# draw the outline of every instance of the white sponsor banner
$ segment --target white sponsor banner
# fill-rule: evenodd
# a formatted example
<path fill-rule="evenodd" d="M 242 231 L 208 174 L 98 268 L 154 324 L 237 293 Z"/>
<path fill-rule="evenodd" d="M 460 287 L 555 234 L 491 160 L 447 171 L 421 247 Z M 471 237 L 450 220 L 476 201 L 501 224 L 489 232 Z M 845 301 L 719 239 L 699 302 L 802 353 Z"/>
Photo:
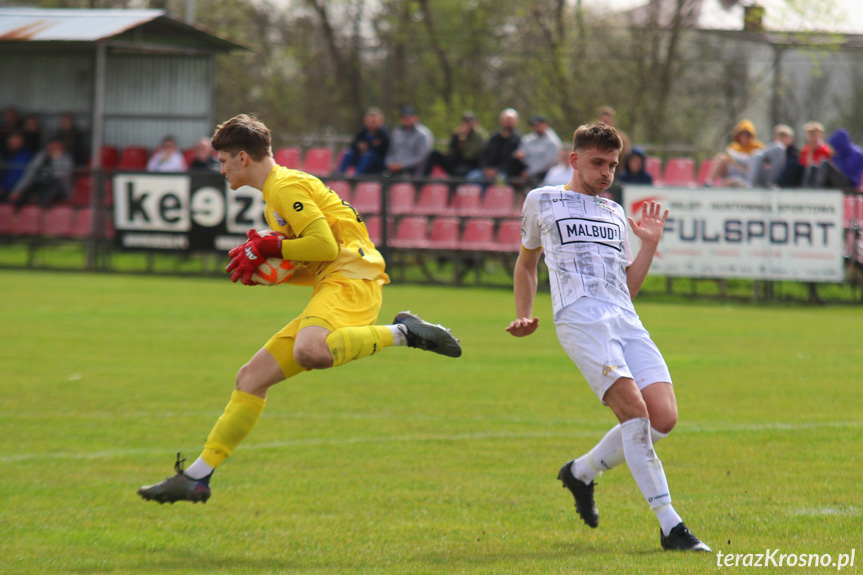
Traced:
<path fill-rule="evenodd" d="M 843 193 L 838 190 L 789 190 L 709 188 L 693 189 L 631 186 L 624 189 L 623 200 L 626 213 L 636 221 L 640 221 L 642 208 L 646 202 L 655 201 L 670 211 L 662 239 L 650 270 L 650 274 L 677 277 L 739 278 L 769 280 L 791 280 L 813 282 L 841 282 L 843 278 Z M 633 253 L 637 253 L 641 242 L 629 230 Z"/>

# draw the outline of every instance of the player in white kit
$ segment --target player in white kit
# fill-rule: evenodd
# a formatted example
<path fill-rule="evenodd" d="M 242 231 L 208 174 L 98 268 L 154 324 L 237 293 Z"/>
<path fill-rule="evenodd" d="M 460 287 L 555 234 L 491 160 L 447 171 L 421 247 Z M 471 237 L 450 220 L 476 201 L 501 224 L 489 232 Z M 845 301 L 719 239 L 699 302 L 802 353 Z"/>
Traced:
<path fill-rule="evenodd" d="M 625 217 L 622 206 L 600 195 L 611 186 L 623 142 L 615 128 L 599 122 L 581 126 L 575 131 L 570 162 L 574 170 L 569 184 L 537 188 L 527 195 L 522 212 L 522 245 L 514 273 L 515 318 L 506 330 L 516 337 L 531 335 L 540 323 L 533 313 L 540 257 L 543 252 L 549 272 L 555 326 L 561 344 L 601 401 L 611 409 L 619 421 L 587 454 L 565 464 L 557 476 L 572 493 L 579 516 L 591 527 L 597 527 L 599 516 L 593 499 L 594 479 L 599 473 L 626 462 L 640 490 L 660 523 L 660 541 L 663 549 L 711 552 L 709 547 L 692 534 L 672 506 L 666 475 L 652 444 L 668 435 L 678 420 L 676 403 L 668 367 L 640 320 L 631 301 L 643 284 L 659 243 L 668 213 L 653 201 L 645 206 L 640 222 Z M 633 260 L 626 219 L 641 242 L 640 251 Z"/>

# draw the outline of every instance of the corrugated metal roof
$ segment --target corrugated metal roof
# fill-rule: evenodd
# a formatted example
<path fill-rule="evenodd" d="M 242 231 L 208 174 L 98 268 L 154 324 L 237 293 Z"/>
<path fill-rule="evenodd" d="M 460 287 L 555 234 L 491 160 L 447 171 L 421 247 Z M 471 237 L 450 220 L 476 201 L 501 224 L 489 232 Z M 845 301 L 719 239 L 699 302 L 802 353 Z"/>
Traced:
<path fill-rule="evenodd" d="M 0 8 L 0 41 L 68 41 L 91 42 L 109 38 L 166 15 L 163 10 L 114 10 L 110 9 L 94 10 L 64 9 Z"/>

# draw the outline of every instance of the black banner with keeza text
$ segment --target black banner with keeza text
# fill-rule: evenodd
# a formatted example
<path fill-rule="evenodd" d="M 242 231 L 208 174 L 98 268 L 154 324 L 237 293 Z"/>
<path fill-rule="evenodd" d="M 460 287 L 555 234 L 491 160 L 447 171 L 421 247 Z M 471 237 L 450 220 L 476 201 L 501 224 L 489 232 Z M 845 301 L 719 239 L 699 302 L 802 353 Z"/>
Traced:
<path fill-rule="evenodd" d="M 260 190 L 248 187 L 231 190 L 222 175 L 213 173 L 163 174 L 121 173 L 113 176 L 115 238 L 119 248 L 131 250 L 204 251 L 225 251 L 245 241 L 245 233 L 250 228 L 265 229 L 264 204 Z"/>

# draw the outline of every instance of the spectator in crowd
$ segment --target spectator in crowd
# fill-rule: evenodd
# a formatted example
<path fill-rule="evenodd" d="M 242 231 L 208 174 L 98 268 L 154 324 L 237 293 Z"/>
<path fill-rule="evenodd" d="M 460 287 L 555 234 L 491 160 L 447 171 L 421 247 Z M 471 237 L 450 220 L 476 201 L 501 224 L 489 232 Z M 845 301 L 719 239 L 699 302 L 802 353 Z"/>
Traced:
<path fill-rule="evenodd" d="M 29 150 L 24 146 L 24 139 L 22 133 L 13 131 L 8 134 L 6 138 L 4 147 L 6 151 L 4 156 L 0 157 L 0 201 L 5 201 L 25 173 L 29 164 L 33 157 Z"/>
<path fill-rule="evenodd" d="M 597 112 L 597 121 L 604 123 L 615 128 L 622 139 L 624 145 L 619 158 L 627 158 L 631 152 L 632 146 L 631 141 L 624 131 L 619 129 L 616 124 L 616 113 L 614 108 L 606 105 L 599 108 Z M 623 162 L 618 164 L 615 173 L 616 180 L 623 171 Z"/>
<path fill-rule="evenodd" d="M 205 137 L 199 139 L 196 144 L 193 158 L 189 165 L 189 171 L 208 171 L 221 172 L 221 166 L 215 155 L 210 139 Z"/>
<path fill-rule="evenodd" d="M 160 146 L 153 153 L 145 168 L 149 172 L 166 172 L 170 173 L 183 172 L 187 170 L 186 162 L 174 136 L 168 135 L 162 139 Z"/>
<path fill-rule="evenodd" d="M 617 180 L 623 184 L 636 185 L 653 185 L 653 177 L 645 170 L 646 162 L 646 153 L 641 147 L 633 147 L 625 160 L 623 170 Z"/>
<path fill-rule="evenodd" d="M 6 157 L 7 153 L 6 145 L 10 134 L 14 132 L 21 132 L 22 128 L 22 122 L 18 109 L 13 107 L 8 107 L 4 110 L 3 119 L 3 123 L 0 127 L 0 158 Z"/>
<path fill-rule="evenodd" d="M 803 125 L 806 142 L 800 153 L 800 162 L 804 170 L 802 181 L 803 187 L 810 187 L 814 185 L 815 176 L 816 170 L 824 159 L 829 160 L 832 156 L 832 152 L 829 147 L 824 141 L 824 130 L 823 125 L 818 122 L 809 122 Z"/>
<path fill-rule="evenodd" d="M 363 121 L 363 127 L 357 132 L 352 141 L 349 149 L 344 156 L 338 169 L 339 173 L 345 174 L 351 167 L 355 168 L 355 175 L 380 174 L 385 170 L 385 161 L 390 143 L 389 133 L 384 123 L 384 117 L 382 111 L 375 106 L 366 111 Z"/>
<path fill-rule="evenodd" d="M 833 159 L 823 159 L 820 164 L 815 174 L 814 187 L 821 188 L 836 188 L 847 189 L 857 188 L 860 184 L 863 173 L 863 150 L 852 142 L 847 130 L 840 128 L 831 134 L 828 139 L 828 143 L 833 151 Z"/>
<path fill-rule="evenodd" d="M 785 166 L 788 155 L 788 148 L 794 145 L 794 131 L 791 127 L 784 124 L 777 124 L 773 129 L 773 141 L 766 145 L 763 150 L 757 152 L 752 156 L 752 160 L 749 164 L 749 174 L 746 179 L 750 187 L 765 188 L 776 185 L 785 170 Z"/>
<path fill-rule="evenodd" d="M 521 135 L 518 130 L 519 120 L 519 113 L 511 107 L 501 112 L 499 119 L 500 128 L 492 134 L 485 146 L 480 161 L 480 168 L 469 173 L 468 178 L 474 180 L 484 180 L 491 181 L 502 180 L 512 176 L 517 176 L 521 173 L 516 165 L 514 170 L 513 155 L 520 145 Z"/>
<path fill-rule="evenodd" d="M 558 161 L 547 173 L 542 182 L 543 186 L 556 185 L 561 185 L 566 184 L 572 179 L 573 168 L 571 164 L 571 149 L 567 146 L 562 146 L 559 155 Z"/>
<path fill-rule="evenodd" d="M 748 185 L 747 180 L 752 157 L 764 148 L 764 144 L 756 139 L 756 130 L 754 124 L 749 119 L 743 119 L 735 127 L 733 133 L 733 141 L 722 151 L 716 157 L 707 179 L 706 185 L 710 185 L 718 180 L 721 185 L 733 187 L 744 187 Z"/>
<path fill-rule="evenodd" d="M 767 187 L 778 186 L 780 179 L 785 172 L 789 153 L 794 150 L 794 131 L 789 125 L 779 124 L 773 130 L 773 141 L 762 150 L 756 153 L 751 160 L 747 178 L 747 182 L 750 187 Z"/>
<path fill-rule="evenodd" d="M 397 176 L 421 176 L 430 153 L 433 140 L 427 127 L 421 124 L 416 109 L 410 106 L 406 106 L 401 110 L 400 126 L 394 130 L 391 135 L 389 148 L 385 160 L 387 174 Z"/>
<path fill-rule="evenodd" d="M 51 201 L 68 199 L 72 193 L 72 181 L 74 166 L 74 161 L 66 150 L 64 141 L 59 138 L 52 138 L 48 143 L 45 149 L 37 154 L 27 167 L 25 174 L 18 182 L 9 197 L 10 202 L 15 203 L 18 208 L 30 201 L 35 200 L 42 206 L 47 206 Z"/>
<path fill-rule="evenodd" d="M 42 131 L 41 120 L 37 114 L 29 114 L 25 116 L 22 127 L 22 132 L 24 137 L 25 147 L 34 155 L 38 154 L 42 147 Z"/>
<path fill-rule="evenodd" d="M 89 153 L 84 133 L 76 125 L 74 116 L 69 113 L 64 113 L 59 118 L 55 137 L 63 139 L 67 151 L 72 157 L 76 166 L 85 166 L 88 161 Z"/>
<path fill-rule="evenodd" d="M 632 147 L 631 141 L 625 132 L 616 127 L 616 114 L 615 109 L 610 106 L 606 105 L 600 107 L 597 111 L 597 121 L 603 123 L 616 129 L 623 142 L 623 147 L 619 156 L 620 160 L 615 169 L 615 178 L 610 187 L 601 195 L 622 204 L 622 185 L 619 180 L 624 168 L 624 159 L 629 157 Z"/>
<path fill-rule="evenodd" d="M 467 110 L 463 115 L 459 125 L 452 134 L 448 147 L 448 152 L 444 153 L 437 150 L 433 150 L 425 170 L 425 175 L 429 175 L 435 166 L 442 168 L 449 176 L 465 178 L 468 173 L 479 168 L 480 159 L 487 136 L 479 126 L 475 114 Z"/>
<path fill-rule="evenodd" d="M 522 138 L 518 148 L 513 155 L 513 170 L 519 172 L 521 177 L 534 183 L 542 181 L 548 171 L 557 163 L 562 143 L 554 130 L 550 128 L 547 119 L 541 115 L 537 115 L 530 120 L 531 132 Z"/>

